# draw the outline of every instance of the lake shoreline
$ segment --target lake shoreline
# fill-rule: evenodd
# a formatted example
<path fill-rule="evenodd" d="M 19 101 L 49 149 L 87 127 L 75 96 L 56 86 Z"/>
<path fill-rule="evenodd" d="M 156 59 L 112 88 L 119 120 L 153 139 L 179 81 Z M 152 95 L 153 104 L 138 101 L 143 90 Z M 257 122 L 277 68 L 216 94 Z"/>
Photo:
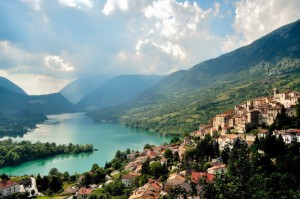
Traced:
<path fill-rule="evenodd" d="M 67 171 L 71 174 L 84 172 L 90 168 L 94 163 L 104 166 L 105 162 L 110 161 L 114 156 L 117 150 L 126 150 L 126 148 L 130 148 L 132 150 L 141 150 L 146 143 L 154 144 L 157 145 L 169 142 L 170 137 L 147 131 L 140 129 L 134 129 L 126 127 L 120 124 L 112 123 L 103 123 L 99 124 L 95 123 L 88 117 L 86 117 L 84 113 L 80 112 L 81 113 L 70 113 L 55 115 L 48 115 L 48 120 L 41 124 L 37 125 L 37 128 L 32 131 L 25 134 L 21 137 L 13 138 L 13 141 L 20 141 L 27 140 L 33 142 L 54 142 L 57 144 L 66 144 L 70 143 L 77 144 L 93 144 L 95 149 L 99 149 L 88 156 L 78 157 L 71 155 L 62 157 L 56 157 L 35 162 L 10 168 L 1 168 L 0 173 L 7 173 L 13 175 L 31 174 L 35 175 L 38 173 L 47 173 L 51 168 L 55 167 L 62 171 Z"/>

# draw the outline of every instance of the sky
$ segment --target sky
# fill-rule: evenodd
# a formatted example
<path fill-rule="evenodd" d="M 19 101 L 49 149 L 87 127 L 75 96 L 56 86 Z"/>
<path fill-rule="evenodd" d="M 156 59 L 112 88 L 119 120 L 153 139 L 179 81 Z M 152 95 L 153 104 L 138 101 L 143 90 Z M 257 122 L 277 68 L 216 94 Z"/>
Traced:
<path fill-rule="evenodd" d="M 300 0 L 190 0 L 186 1 L 178 0 L 0 0 L 0 76 L 4 76 L 23 88 L 29 94 L 44 94 L 57 92 L 70 82 L 78 78 L 94 75 L 101 77 L 111 77 L 122 74 L 149 74 L 166 75 L 178 70 L 186 70 L 201 62 L 218 56 L 250 43 L 277 28 L 300 19 Z"/>

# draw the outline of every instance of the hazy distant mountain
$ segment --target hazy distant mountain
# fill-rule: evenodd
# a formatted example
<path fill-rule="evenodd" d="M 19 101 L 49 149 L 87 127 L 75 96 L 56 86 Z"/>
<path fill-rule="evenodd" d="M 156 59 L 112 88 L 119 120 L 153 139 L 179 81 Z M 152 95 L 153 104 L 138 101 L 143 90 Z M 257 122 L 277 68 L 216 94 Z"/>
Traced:
<path fill-rule="evenodd" d="M 56 93 L 47 95 L 33 96 L 25 95 L 0 87 L 0 112 L 3 114 L 10 114 L 15 113 L 21 111 L 28 111 L 32 113 L 55 114 L 57 113 L 72 112 L 75 110 L 73 105 L 60 94 Z"/>
<path fill-rule="evenodd" d="M 166 77 L 131 101 L 125 105 L 94 112 L 89 114 L 96 120 L 117 120 L 130 126 L 169 132 L 189 132 L 196 129 L 199 124 L 204 122 L 207 123 L 214 115 L 226 110 L 232 109 L 235 104 L 260 96 L 270 95 L 274 87 L 281 89 L 291 89 L 300 90 L 300 20 L 280 28 L 246 46 L 216 58 L 200 63 L 188 70 L 176 72 Z"/>
<path fill-rule="evenodd" d="M 11 91 L 19 93 L 25 95 L 27 95 L 27 93 L 21 88 L 9 80 L 5 78 L 0 76 L 0 87 L 7 89 Z"/>
<path fill-rule="evenodd" d="M 92 76 L 88 77 L 80 78 L 78 79 L 73 81 L 64 87 L 60 92 L 64 97 L 74 104 L 75 104 L 78 102 L 85 96 L 93 90 L 103 82 L 108 79 L 105 77 L 95 76 Z"/>
<path fill-rule="evenodd" d="M 162 79 L 163 76 L 147 75 L 123 75 L 112 78 L 101 84 L 95 89 L 81 100 L 78 102 L 77 106 L 82 109 L 86 109 L 103 108 L 120 104 L 127 102 L 132 99 L 137 95 Z"/>

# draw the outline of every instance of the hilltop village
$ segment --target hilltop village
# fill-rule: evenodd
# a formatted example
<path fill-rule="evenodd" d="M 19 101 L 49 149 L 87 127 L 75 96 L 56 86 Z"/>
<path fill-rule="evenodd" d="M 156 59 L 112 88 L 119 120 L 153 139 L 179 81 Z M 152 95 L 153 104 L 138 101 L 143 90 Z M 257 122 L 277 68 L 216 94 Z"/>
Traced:
<path fill-rule="evenodd" d="M 299 106 L 300 93 L 295 91 L 280 92 L 274 88 L 274 95 L 269 97 L 261 97 L 235 106 L 233 110 L 215 116 L 210 125 L 200 125 L 197 131 L 185 134 L 180 138 L 174 137 L 170 142 L 160 146 L 145 145 L 144 150 L 139 152 L 128 149 L 124 152 L 117 151 L 114 159 L 102 168 L 95 164 L 91 170 L 81 175 L 71 176 L 53 169 L 48 176 L 36 176 L 37 189 L 30 194 L 59 194 L 68 198 L 118 198 L 141 199 L 176 198 L 292 198 L 299 195 L 299 185 L 300 175 L 298 167 L 300 160 L 299 148 L 300 144 L 300 129 L 297 123 L 300 119 Z M 0 181 L 0 199 L 24 190 L 17 187 L 18 183 L 9 179 Z M 63 191 L 62 184 L 71 184 Z M 56 185 L 52 185 L 54 176 Z M 60 187 L 55 186 L 60 183 Z"/>

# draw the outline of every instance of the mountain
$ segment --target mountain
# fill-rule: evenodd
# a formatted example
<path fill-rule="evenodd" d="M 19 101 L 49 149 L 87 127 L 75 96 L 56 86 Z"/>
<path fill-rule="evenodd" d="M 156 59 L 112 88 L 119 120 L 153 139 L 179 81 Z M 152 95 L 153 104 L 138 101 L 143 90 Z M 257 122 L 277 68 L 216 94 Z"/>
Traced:
<path fill-rule="evenodd" d="M 9 80 L 5 78 L 0 76 L 0 87 L 7 89 L 11 91 L 25 95 L 27 95 L 27 93 L 21 88 Z"/>
<path fill-rule="evenodd" d="M 123 75 L 112 78 L 101 84 L 81 100 L 77 103 L 77 107 L 83 109 L 87 109 L 104 108 L 128 102 L 140 93 L 156 83 L 161 80 L 163 76 L 149 75 Z"/>
<path fill-rule="evenodd" d="M 128 103 L 123 105 L 99 111 L 90 112 L 89 115 L 97 121 L 108 120 L 112 120 L 121 122 L 129 126 L 154 130 L 164 132 L 190 132 L 198 128 L 199 123 L 208 123 L 213 116 L 229 109 L 233 109 L 234 105 L 256 97 L 270 95 L 274 86 L 282 90 L 289 89 L 300 90 L 300 20 L 297 21 L 284 26 L 259 39 L 248 45 L 216 58 L 205 61 L 196 65 L 190 69 L 185 71 L 178 71 L 166 77 L 145 91 Z"/>
<path fill-rule="evenodd" d="M 88 77 L 80 78 L 73 81 L 64 87 L 59 93 L 60 93 L 67 99 L 74 104 L 78 103 L 81 99 L 93 90 L 103 82 L 107 80 L 107 78 L 106 77 L 96 76 L 90 76 Z"/>
<path fill-rule="evenodd" d="M 0 110 L 1 114 L 12 114 L 21 111 L 27 111 L 33 113 L 54 114 L 68 112 L 72 112 L 75 110 L 73 105 L 62 96 L 61 94 L 57 93 L 45 95 L 34 96 L 25 95 L 0 87 Z"/>

